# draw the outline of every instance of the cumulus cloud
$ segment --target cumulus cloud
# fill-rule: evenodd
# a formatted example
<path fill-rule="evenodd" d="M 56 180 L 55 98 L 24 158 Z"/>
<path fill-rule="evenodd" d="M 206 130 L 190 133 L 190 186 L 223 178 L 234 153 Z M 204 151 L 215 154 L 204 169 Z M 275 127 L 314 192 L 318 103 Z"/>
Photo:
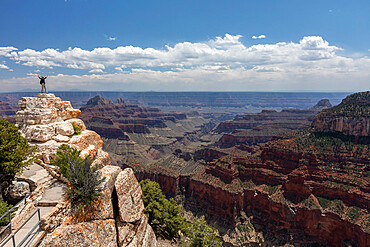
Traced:
<path fill-rule="evenodd" d="M 26 66 L 31 66 L 52 68 L 57 67 L 65 67 L 74 69 L 97 70 L 104 70 L 108 67 L 144 67 L 148 68 L 153 67 L 173 68 L 186 67 L 194 67 L 206 65 L 218 65 L 234 67 L 243 66 L 255 66 L 269 64 L 309 61 L 334 58 L 335 52 L 341 48 L 331 45 L 321 37 L 315 36 L 304 37 L 299 43 L 287 43 L 283 42 L 274 44 L 260 44 L 247 47 L 239 39 L 243 36 L 226 34 L 224 37 L 217 37 L 209 41 L 196 43 L 186 42 L 178 43 L 173 46 L 165 46 L 164 49 L 144 48 L 132 46 L 120 46 L 114 49 L 108 48 L 96 48 L 92 50 L 84 50 L 80 48 L 69 48 L 63 51 L 56 49 L 47 49 L 40 51 L 29 49 L 18 51 L 13 48 L 5 47 L 3 50 L 5 55 L 16 62 Z"/>
<path fill-rule="evenodd" d="M 264 35 L 260 35 L 258 36 L 252 36 L 252 39 L 263 39 L 267 37 Z"/>
<path fill-rule="evenodd" d="M 344 75 L 354 78 L 369 79 L 370 61 L 368 57 L 346 57 L 337 53 L 343 49 L 331 44 L 319 36 L 310 36 L 304 37 L 298 42 L 280 42 L 273 44 L 258 44 L 246 47 L 241 41 L 241 35 L 233 35 L 227 34 L 223 37 L 219 37 L 203 42 L 182 42 L 171 46 L 167 45 L 161 49 L 145 48 L 134 46 L 119 46 L 113 49 L 109 48 L 96 48 L 92 50 L 85 50 L 77 47 L 64 50 L 52 49 L 47 49 L 39 51 L 31 49 L 19 50 L 13 47 L 0 47 L 0 55 L 21 65 L 39 68 L 52 68 L 56 71 L 60 68 L 68 68 L 78 70 L 86 70 L 87 74 L 83 76 L 63 75 L 55 77 L 73 83 L 77 81 L 87 83 L 91 89 L 97 89 L 105 82 L 115 82 L 118 88 L 125 84 L 136 85 L 136 90 L 146 88 L 152 90 L 160 88 L 170 90 L 172 84 L 176 85 L 180 82 L 194 90 L 206 90 L 206 87 L 214 88 L 225 86 L 226 81 L 234 91 L 242 88 L 246 90 L 258 87 L 262 89 L 267 82 L 284 83 L 305 87 L 308 81 L 312 79 L 325 83 L 324 79 L 330 81 Z M 102 80 L 99 84 L 93 85 L 89 80 L 97 81 Z M 146 83 L 146 87 L 137 85 L 145 85 L 139 83 Z M 271 89 L 271 85 L 264 89 Z M 173 88 L 180 90 L 180 86 Z M 292 89 L 288 85 L 286 89 Z"/>
<path fill-rule="evenodd" d="M 0 69 L 9 69 L 9 67 L 4 64 L 0 64 Z"/>

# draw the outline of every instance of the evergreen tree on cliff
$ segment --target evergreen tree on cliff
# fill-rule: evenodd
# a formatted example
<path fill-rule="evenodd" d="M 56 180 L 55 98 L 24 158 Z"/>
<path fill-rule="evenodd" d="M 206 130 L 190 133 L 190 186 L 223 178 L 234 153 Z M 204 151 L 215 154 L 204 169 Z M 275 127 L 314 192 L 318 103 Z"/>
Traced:
<path fill-rule="evenodd" d="M 15 125 L 11 124 L 5 119 L 0 119 L 0 191 L 2 195 L 2 190 L 6 188 L 13 179 L 16 173 L 21 172 L 23 168 L 30 164 L 33 160 L 33 156 L 34 148 L 29 146 L 27 140 L 20 135 L 18 129 Z"/>

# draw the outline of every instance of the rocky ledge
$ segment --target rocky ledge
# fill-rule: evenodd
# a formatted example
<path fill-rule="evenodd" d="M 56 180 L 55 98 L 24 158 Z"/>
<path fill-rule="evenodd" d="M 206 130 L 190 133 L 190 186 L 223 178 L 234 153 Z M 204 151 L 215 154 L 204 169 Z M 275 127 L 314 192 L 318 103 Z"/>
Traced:
<path fill-rule="evenodd" d="M 19 102 L 19 110 L 16 114 L 17 125 L 21 133 L 31 144 L 36 146 L 36 152 L 39 164 L 46 168 L 54 177 L 66 182 L 57 172 L 56 168 L 50 165 L 50 160 L 62 144 L 66 144 L 81 151 L 81 157 L 90 156 L 93 161 L 92 165 L 97 165 L 102 175 L 105 179 L 101 185 L 102 195 L 94 202 L 86 206 L 74 205 L 69 201 L 68 196 L 64 196 L 50 212 L 42 217 L 42 229 L 45 235 L 41 242 L 38 246 L 133 246 L 153 247 L 157 245 L 156 238 L 147 218 L 144 214 L 144 208 L 141 188 L 131 169 L 124 169 L 110 165 L 110 156 L 102 150 L 103 142 L 97 133 L 86 129 L 84 122 L 76 118 L 82 113 L 77 109 L 73 109 L 69 101 L 64 101 L 53 94 L 37 94 L 37 97 L 23 97 Z"/>
<path fill-rule="evenodd" d="M 18 104 L 20 109 L 16 114 L 17 127 L 20 129 L 22 136 L 26 138 L 32 145 L 37 145 L 37 155 L 41 162 L 48 164 L 50 163 L 50 158 L 62 144 L 67 144 L 81 151 L 81 155 L 85 157 L 89 154 L 94 161 L 94 165 L 101 167 L 110 164 L 110 160 L 108 154 L 102 150 L 103 142 L 100 137 L 96 132 L 86 129 L 84 122 L 76 118 L 81 114 L 80 110 L 72 108 L 70 101 L 64 101 L 53 94 L 37 94 L 37 97 L 22 97 Z"/>
<path fill-rule="evenodd" d="M 142 199 L 142 191 L 132 170 L 128 168 L 122 171 L 119 167 L 113 166 L 106 166 L 101 169 L 102 175 L 106 179 L 102 185 L 102 194 L 96 201 L 89 205 L 84 207 L 74 206 L 64 197 L 54 209 L 42 218 L 42 227 L 47 233 L 43 240 L 39 246 L 102 246 L 106 247 L 125 246 L 134 247 L 138 246 L 147 247 L 153 247 L 157 246 L 156 238 L 147 218 L 144 214 L 144 207 Z"/>

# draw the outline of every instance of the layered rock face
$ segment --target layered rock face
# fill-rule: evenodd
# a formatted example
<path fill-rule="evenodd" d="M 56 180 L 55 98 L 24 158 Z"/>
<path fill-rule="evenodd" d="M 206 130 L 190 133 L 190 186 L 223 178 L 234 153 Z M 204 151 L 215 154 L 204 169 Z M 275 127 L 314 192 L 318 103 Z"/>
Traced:
<path fill-rule="evenodd" d="M 15 115 L 17 110 L 16 107 L 15 107 L 11 105 L 6 102 L 4 102 L 0 101 L 0 116 L 1 118 L 5 118 L 11 123 L 15 123 Z"/>
<path fill-rule="evenodd" d="M 273 110 L 264 110 L 260 113 L 256 114 L 242 115 L 237 115 L 233 120 L 225 122 L 221 122 L 214 131 L 219 133 L 223 133 L 223 135 L 217 143 L 219 145 L 223 147 L 231 147 L 240 144 L 246 144 L 253 145 L 259 143 L 263 143 L 272 140 L 275 135 L 289 131 L 301 129 L 309 126 L 313 118 L 318 112 L 331 106 L 329 100 L 325 99 L 319 101 L 316 105 L 308 109 L 301 110 L 297 109 L 285 109 L 280 112 Z"/>
<path fill-rule="evenodd" d="M 177 148 L 187 146 L 192 147 L 201 144 L 200 136 L 214 127 L 214 123 L 210 120 L 202 117 L 198 114 L 170 113 L 165 113 L 156 108 L 141 107 L 137 105 L 128 104 L 120 97 L 115 104 L 110 100 L 96 96 L 88 101 L 86 105 L 81 108 L 82 113 L 80 117 L 86 124 L 88 128 L 94 130 L 104 138 L 104 149 L 109 152 L 114 164 L 126 163 L 130 160 L 134 160 L 141 163 L 149 163 L 171 153 Z"/>
<path fill-rule="evenodd" d="M 23 97 L 19 102 L 20 109 L 16 115 L 17 124 L 23 136 L 33 145 L 37 145 L 37 154 L 40 164 L 52 171 L 54 176 L 56 169 L 48 165 L 53 156 L 60 145 L 66 144 L 81 151 L 80 156 L 85 157 L 89 155 L 93 161 L 92 165 L 98 166 L 104 181 L 101 185 L 102 194 L 97 200 L 88 205 L 73 205 L 66 196 L 46 215 L 42 219 L 42 227 L 46 234 L 39 246 L 131 246 L 156 247 L 156 238 L 152 229 L 148 223 L 147 218 L 144 214 L 144 208 L 141 189 L 131 169 L 124 169 L 110 165 L 110 156 L 102 150 L 103 142 L 97 133 L 86 129 L 84 122 L 76 118 L 81 114 L 80 110 L 73 109 L 70 102 L 62 100 L 52 94 L 38 94 L 37 97 Z"/>
<path fill-rule="evenodd" d="M 345 135 L 350 136 L 355 136 L 359 137 L 361 136 L 370 137 L 370 91 L 365 92 L 357 93 L 346 97 L 339 105 L 324 111 L 317 115 L 312 124 L 316 132 L 339 132 Z"/>
<path fill-rule="evenodd" d="M 162 128 L 167 127 L 164 121 L 172 121 L 174 122 L 179 119 L 185 119 L 187 115 L 176 113 L 164 113 L 156 108 L 150 108 L 140 107 L 137 105 L 126 104 L 123 99 L 119 98 L 115 104 L 110 100 L 99 97 L 101 96 L 96 96 L 88 101 L 86 105 L 81 108 L 82 113 L 81 117 L 91 129 L 93 129 L 105 137 L 113 137 L 125 139 L 125 133 L 150 133 L 149 127 L 157 127 Z"/>
<path fill-rule="evenodd" d="M 48 232 L 39 246 L 110 246 L 114 247 L 118 246 L 137 247 L 135 246 L 149 247 L 153 247 L 157 246 L 156 238 L 147 218 L 144 214 L 144 206 L 141 198 L 142 192 L 139 184 L 136 179 L 132 170 L 128 168 L 122 171 L 119 167 L 113 166 L 106 166 L 100 170 L 105 180 L 101 186 L 103 190 L 100 197 L 89 205 L 81 208 L 77 205 L 73 207 L 68 200 L 64 200 L 57 205 L 52 211 L 42 218 L 42 222 L 43 230 Z"/>
<path fill-rule="evenodd" d="M 53 94 L 37 94 L 37 97 L 24 97 L 18 102 L 19 110 L 16 114 L 16 126 L 21 130 L 21 135 L 27 139 L 31 145 L 37 145 L 37 154 L 40 160 L 47 164 L 50 164 L 50 158 L 62 144 L 67 144 L 80 150 L 83 157 L 90 155 L 94 162 L 101 167 L 110 163 L 108 154 L 102 150 L 103 142 L 98 134 L 93 131 L 87 130 L 83 121 L 76 118 L 81 114 L 80 110 L 72 108 L 70 102 L 64 101 Z M 81 133 L 77 134 L 79 130 Z"/>
<path fill-rule="evenodd" d="M 238 228 L 240 215 L 244 212 L 250 217 L 254 228 L 261 232 L 265 239 L 254 242 L 246 241 L 242 244 L 262 244 L 274 240 L 273 245 L 283 245 L 287 243 L 296 245 L 353 246 L 370 246 L 370 185 L 369 172 L 370 158 L 369 145 L 354 138 L 339 136 L 333 132 L 316 132 L 309 127 L 303 130 L 286 133 L 265 144 L 255 146 L 237 145 L 233 144 L 229 147 L 209 146 L 190 155 L 191 159 L 187 161 L 180 157 L 160 160 L 157 165 L 166 169 L 138 170 L 139 179 L 150 178 L 160 183 L 164 191 L 171 195 L 182 194 L 184 206 L 207 213 L 215 221 L 225 221 Z M 354 113 L 353 121 L 370 110 L 368 106 Z M 240 242 L 236 241 L 232 244 L 240 247 Z M 193 168 L 184 172 L 186 166 Z"/>

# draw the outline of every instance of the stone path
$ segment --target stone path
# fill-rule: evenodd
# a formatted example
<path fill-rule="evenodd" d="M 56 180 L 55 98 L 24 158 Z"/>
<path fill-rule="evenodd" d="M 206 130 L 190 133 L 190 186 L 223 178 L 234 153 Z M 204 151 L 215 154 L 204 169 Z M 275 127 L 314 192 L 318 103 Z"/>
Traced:
<path fill-rule="evenodd" d="M 24 170 L 22 175 L 32 180 L 32 181 L 46 185 L 53 180 L 53 177 L 50 175 L 48 171 L 41 166 L 37 164 L 34 164 L 28 167 Z"/>
<path fill-rule="evenodd" d="M 48 171 L 38 164 L 34 164 L 25 169 L 22 175 L 35 182 L 43 184 L 46 188 L 40 200 L 37 205 L 37 209 L 40 209 L 40 217 L 41 217 L 51 210 L 56 205 L 64 193 L 66 186 L 62 183 L 58 181 L 51 176 Z M 39 219 L 37 212 L 15 236 L 16 245 L 18 245 L 35 225 L 37 224 Z M 13 247 L 13 241 L 11 240 L 3 247 Z M 38 234 L 36 230 L 33 235 Z M 14 233 L 17 229 L 13 230 L 13 234 Z"/>

